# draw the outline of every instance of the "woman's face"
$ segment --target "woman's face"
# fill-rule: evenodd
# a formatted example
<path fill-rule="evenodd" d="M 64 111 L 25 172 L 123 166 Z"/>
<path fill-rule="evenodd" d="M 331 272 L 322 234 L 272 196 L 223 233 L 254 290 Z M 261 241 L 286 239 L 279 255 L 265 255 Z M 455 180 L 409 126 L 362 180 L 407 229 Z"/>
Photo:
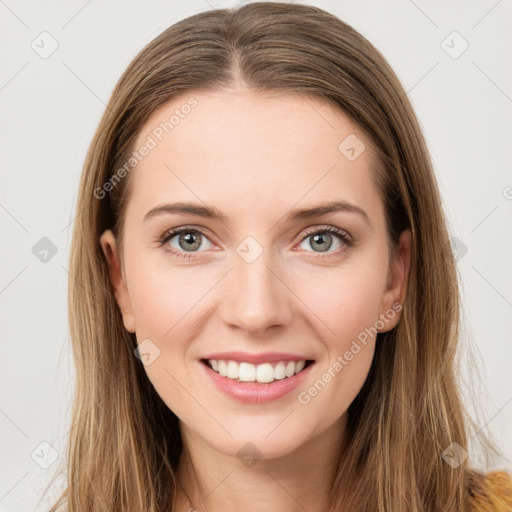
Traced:
<path fill-rule="evenodd" d="M 189 94 L 159 108 L 141 130 L 135 149 L 148 148 L 137 167 L 130 172 L 131 190 L 125 216 L 121 266 L 111 231 L 105 232 L 100 241 L 110 264 L 112 280 L 125 327 L 136 334 L 143 366 L 160 397 L 181 420 L 182 431 L 227 454 L 236 455 L 249 441 L 263 458 L 273 458 L 290 453 L 322 433 L 343 430 L 347 410 L 365 381 L 374 354 L 375 332 L 391 330 L 397 323 L 408 268 L 409 240 L 405 233 L 395 259 L 390 260 L 383 204 L 374 182 L 368 143 L 361 131 L 330 104 L 311 97 L 288 95 L 265 96 L 245 91 L 194 94 L 193 108 L 185 108 Z M 181 235 L 168 232 L 185 227 Z"/>

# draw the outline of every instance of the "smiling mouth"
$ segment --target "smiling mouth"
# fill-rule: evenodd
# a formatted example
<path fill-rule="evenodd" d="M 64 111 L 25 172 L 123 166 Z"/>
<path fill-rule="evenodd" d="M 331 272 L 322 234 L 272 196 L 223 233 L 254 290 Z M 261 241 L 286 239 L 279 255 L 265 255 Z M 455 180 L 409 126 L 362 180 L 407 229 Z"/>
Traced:
<path fill-rule="evenodd" d="M 269 362 L 256 365 L 251 363 L 229 360 L 201 359 L 202 363 L 221 376 L 239 383 L 248 383 L 269 384 L 281 380 L 285 380 L 298 374 L 314 363 L 314 360 L 288 361 L 283 361 Z"/>

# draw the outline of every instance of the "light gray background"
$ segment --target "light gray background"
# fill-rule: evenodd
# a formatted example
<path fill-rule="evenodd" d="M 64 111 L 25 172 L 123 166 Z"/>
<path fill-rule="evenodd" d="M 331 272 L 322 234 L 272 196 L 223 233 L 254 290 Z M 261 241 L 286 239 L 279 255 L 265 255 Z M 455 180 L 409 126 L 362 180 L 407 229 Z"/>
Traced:
<path fill-rule="evenodd" d="M 0 84 L 2 177 L 0 202 L 1 250 L 0 298 L 2 313 L 1 397 L 0 406 L 1 454 L 0 511 L 32 511 L 64 453 L 68 430 L 68 412 L 74 376 L 67 323 L 68 253 L 79 177 L 86 150 L 115 82 L 137 52 L 166 27 L 180 19 L 209 8 L 236 6 L 236 2 L 176 1 L 28 1 L 0 0 L 1 68 Z M 477 427 L 494 436 L 506 458 L 492 461 L 488 469 L 512 467 L 512 371 L 512 332 L 512 175 L 511 170 L 512 94 L 511 51 L 512 1 L 395 1 L 304 1 L 328 10 L 355 27 L 382 51 L 401 79 L 416 110 L 431 150 L 453 236 L 457 238 L 465 317 L 463 347 L 473 346 L 484 381 L 474 385 L 483 412 Z M 58 49 L 45 60 L 31 48 L 32 43 L 42 45 L 39 35 L 46 30 L 58 43 Z M 48 237 L 58 251 L 44 263 L 31 250 L 42 237 Z M 445 51 L 457 52 L 464 43 L 451 32 L 457 31 L 470 46 L 456 59 Z M 50 462 L 54 448 L 60 458 L 45 470 L 38 465 Z M 472 380 L 475 376 L 464 362 L 462 378 Z"/>

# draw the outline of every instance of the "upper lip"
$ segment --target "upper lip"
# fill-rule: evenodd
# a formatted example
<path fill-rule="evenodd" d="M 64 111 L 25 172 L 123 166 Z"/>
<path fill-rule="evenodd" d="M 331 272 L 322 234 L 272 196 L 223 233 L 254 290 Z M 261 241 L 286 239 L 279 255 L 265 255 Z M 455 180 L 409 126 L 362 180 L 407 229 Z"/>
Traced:
<path fill-rule="evenodd" d="M 267 352 L 254 354 L 238 351 L 229 351 L 231 352 L 213 353 L 205 356 L 201 359 L 226 360 L 230 360 L 240 362 L 248 362 L 256 365 L 267 362 L 313 360 L 310 358 L 290 353 L 280 352 Z"/>

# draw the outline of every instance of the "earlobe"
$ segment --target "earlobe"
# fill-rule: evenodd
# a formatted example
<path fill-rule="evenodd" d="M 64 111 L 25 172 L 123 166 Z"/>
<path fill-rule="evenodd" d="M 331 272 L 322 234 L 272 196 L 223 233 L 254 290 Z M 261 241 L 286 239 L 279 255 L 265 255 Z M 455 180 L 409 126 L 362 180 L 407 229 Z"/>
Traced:
<path fill-rule="evenodd" d="M 110 280 L 116 301 L 122 316 L 125 328 L 130 332 L 134 333 L 135 329 L 134 320 L 128 290 L 122 271 L 122 267 L 119 258 L 117 244 L 112 230 L 107 230 L 100 236 L 100 244 L 108 265 Z"/>
<path fill-rule="evenodd" d="M 384 293 L 381 308 L 380 314 L 386 316 L 388 320 L 384 329 L 379 329 L 379 332 L 385 332 L 394 328 L 397 324 L 400 317 L 396 312 L 401 311 L 407 292 L 407 285 L 410 268 L 412 243 L 412 236 L 410 230 L 404 230 L 400 236 L 390 267 L 387 288 Z"/>

